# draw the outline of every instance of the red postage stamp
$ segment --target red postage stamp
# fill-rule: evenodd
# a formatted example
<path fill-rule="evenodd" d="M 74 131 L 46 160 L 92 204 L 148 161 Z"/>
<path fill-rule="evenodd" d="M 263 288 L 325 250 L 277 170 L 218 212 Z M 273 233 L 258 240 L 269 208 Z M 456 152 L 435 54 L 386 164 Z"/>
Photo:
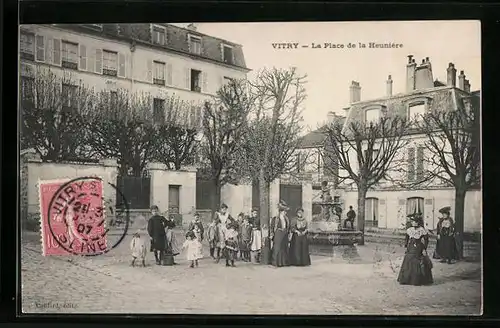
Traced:
<path fill-rule="evenodd" d="M 95 177 L 86 177 L 69 180 L 53 180 L 39 181 L 39 188 L 41 223 L 42 245 L 43 255 L 67 255 L 71 254 L 82 255 L 98 255 L 106 252 L 107 247 L 105 217 L 105 213 L 103 205 L 103 186 L 102 179 Z"/>

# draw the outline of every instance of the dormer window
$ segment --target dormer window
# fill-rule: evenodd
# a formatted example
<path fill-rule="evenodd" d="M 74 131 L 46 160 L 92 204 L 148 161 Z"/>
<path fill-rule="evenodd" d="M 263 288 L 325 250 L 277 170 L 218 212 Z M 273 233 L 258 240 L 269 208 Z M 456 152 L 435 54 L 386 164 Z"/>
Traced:
<path fill-rule="evenodd" d="M 379 122 L 381 115 L 381 110 L 377 108 L 371 108 L 373 109 L 369 109 L 365 110 L 365 121 L 366 125 L 375 124 Z"/>
<path fill-rule="evenodd" d="M 166 28 L 163 26 L 156 25 L 152 25 L 152 42 L 155 44 L 161 45 L 165 45 L 166 43 Z"/>
<path fill-rule="evenodd" d="M 233 49 L 233 47 L 225 44 L 223 44 L 221 45 L 222 49 L 222 58 L 224 63 L 230 64 L 234 64 Z"/>
<path fill-rule="evenodd" d="M 189 43 L 189 51 L 194 54 L 200 55 L 201 53 L 201 46 L 202 42 L 201 41 L 201 37 L 196 36 L 192 35 L 188 35 Z"/>
<path fill-rule="evenodd" d="M 408 117 L 409 121 L 413 122 L 422 120 L 423 117 L 426 111 L 426 104 L 422 102 L 421 103 L 417 103 L 409 105 L 408 112 Z"/>

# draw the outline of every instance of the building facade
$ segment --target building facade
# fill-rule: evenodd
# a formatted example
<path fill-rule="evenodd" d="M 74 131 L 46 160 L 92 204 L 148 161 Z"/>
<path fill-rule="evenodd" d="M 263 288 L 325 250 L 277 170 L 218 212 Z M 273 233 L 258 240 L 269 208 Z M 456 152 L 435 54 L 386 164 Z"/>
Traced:
<path fill-rule="evenodd" d="M 245 79 L 249 70 L 246 66 L 242 46 L 233 42 L 201 33 L 191 24 L 189 28 L 183 28 L 170 24 L 46 24 L 42 25 L 24 25 L 20 27 L 20 45 L 19 50 L 21 94 L 26 84 L 31 82 L 42 69 L 48 69 L 57 76 L 63 78 L 61 89 L 62 96 L 81 86 L 92 88 L 97 92 L 108 91 L 112 95 L 122 89 L 131 95 L 147 95 L 151 109 L 151 117 L 157 122 L 167 117 L 166 99 L 173 96 L 191 106 L 186 106 L 181 118 L 182 122 L 192 127 L 200 127 L 203 113 L 203 102 L 215 95 L 222 85 L 233 79 Z M 196 194 L 190 180 L 174 179 L 171 185 L 159 186 L 152 181 L 146 184 L 151 204 L 157 203 L 163 205 L 162 210 L 170 210 L 182 214 L 182 209 L 191 209 L 196 207 L 196 197 L 182 197 L 187 192 Z M 150 169 L 151 179 L 161 171 L 154 162 L 154 169 Z M 190 171 L 182 174 L 191 176 Z M 149 208 L 149 204 L 139 208 Z"/>
<path fill-rule="evenodd" d="M 154 99 L 151 103 L 151 109 L 156 117 L 164 117 L 164 101 L 167 96 L 176 95 L 180 99 L 193 105 L 186 115 L 189 122 L 194 125 L 201 121 L 201 103 L 215 94 L 220 87 L 230 79 L 244 79 L 249 71 L 246 65 L 241 45 L 200 33 L 194 28 L 187 29 L 168 24 L 81 24 L 77 25 L 50 24 L 46 25 L 23 25 L 20 29 L 20 50 L 21 76 L 31 76 L 36 71 L 36 67 L 50 68 L 54 73 L 67 76 L 71 74 L 71 79 L 86 86 L 92 87 L 97 91 L 107 90 L 111 92 L 122 88 L 132 94 L 138 93 L 148 94 Z"/>
<path fill-rule="evenodd" d="M 437 178 L 421 187 L 414 183 L 428 168 L 430 155 L 424 144 L 427 138 L 424 134 L 413 133 L 403 137 L 409 141 L 403 149 L 398 150 L 389 173 L 390 178 L 381 182 L 367 193 L 365 203 L 365 227 L 372 229 L 400 229 L 406 225 L 406 215 L 417 212 L 422 213 L 427 227 L 433 230 L 437 226 L 439 215 L 438 210 L 445 206 L 451 206 L 453 217 L 455 189 Z M 344 123 L 344 130 L 353 122 L 368 124 L 385 115 L 397 115 L 412 120 L 418 120 L 420 116 L 428 111 L 456 110 L 469 105 L 473 98 L 480 98 L 480 91 L 471 92 L 470 84 L 463 71 L 459 73 L 457 86 L 457 72 L 452 62 L 447 69 L 447 82 L 442 82 L 433 79 L 432 66 L 429 58 L 425 58 L 419 66 L 415 61 L 410 55 L 407 66 L 406 92 L 399 94 L 392 94 L 393 81 L 390 74 L 386 82 L 386 96 L 377 99 L 361 100 L 361 84 L 353 80 L 350 87 L 350 104 L 345 108 L 346 116 Z M 465 203 L 465 232 L 481 232 L 482 212 L 482 204 L 481 191 L 478 185 L 476 189 L 467 191 Z M 346 180 L 339 183 L 338 187 L 331 194 L 342 199 L 343 207 L 352 206 L 357 209 L 358 196 L 355 184 L 351 181 Z M 325 141 L 319 137 L 318 130 L 308 135 L 302 150 L 306 151 L 310 148 L 309 141 L 315 139 L 315 144 L 320 145 Z M 356 172 L 357 161 L 355 152 L 351 150 L 349 156 L 352 167 Z M 339 169 L 338 175 L 347 176 L 345 170 Z M 328 172 L 324 169 L 311 167 L 315 171 Z M 319 196 L 319 188 L 315 187 L 315 197 Z M 323 175 L 322 180 L 328 180 Z"/>

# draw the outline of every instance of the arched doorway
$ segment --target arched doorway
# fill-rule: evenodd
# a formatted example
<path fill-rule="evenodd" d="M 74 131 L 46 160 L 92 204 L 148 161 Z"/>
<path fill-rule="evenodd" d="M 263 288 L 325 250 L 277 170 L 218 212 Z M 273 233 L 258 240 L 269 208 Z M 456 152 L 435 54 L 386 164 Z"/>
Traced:
<path fill-rule="evenodd" d="M 379 199 L 377 198 L 371 197 L 365 199 L 365 226 L 368 227 L 378 227 L 378 207 Z"/>

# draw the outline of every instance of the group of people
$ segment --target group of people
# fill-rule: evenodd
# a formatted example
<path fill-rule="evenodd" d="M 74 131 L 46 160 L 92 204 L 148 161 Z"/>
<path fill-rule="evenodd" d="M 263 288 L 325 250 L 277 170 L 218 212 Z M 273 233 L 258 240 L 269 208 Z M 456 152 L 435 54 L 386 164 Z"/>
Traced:
<path fill-rule="evenodd" d="M 424 227 L 424 222 L 421 214 L 417 213 L 408 215 L 411 225 L 406 232 L 405 245 L 406 251 L 397 280 L 400 284 L 407 285 L 428 285 L 433 283 L 432 269 L 433 265 L 427 251 L 429 243 L 429 236 L 430 232 Z M 433 259 L 440 259 L 441 262 L 451 264 L 460 257 L 456 246 L 454 221 L 450 216 L 451 207 L 447 206 L 438 210 L 442 215 L 438 223 L 436 231 L 437 239 L 436 248 L 433 255 Z"/>
<path fill-rule="evenodd" d="M 150 249 L 154 254 L 157 265 L 176 265 L 174 259 L 182 250 L 186 250 L 186 257 L 191 267 L 197 267 L 199 259 L 203 258 L 202 244 L 205 240 L 209 246 L 210 257 L 217 263 L 224 258 L 226 267 L 234 267 L 237 260 L 256 263 L 269 264 L 278 267 L 291 265 L 298 266 L 306 266 L 311 264 L 307 237 L 308 225 L 302 208 L 297 209 L 295 218 L 290 219 L 287 214 L 289 208 L 285 202 L 280 201 L 278 205 L 279 214 L 271 219 L 269 225 L 261 224 L 258 209 L 253 208 L 250 215 L 240 213 L 235 220 L 230 214 L 226 204 L 222 204 L 219 211 L 214 214 L 212 222 L 205 228 L 197 212 L 194 216 L 194 220 L 189 224 L 186 235 L 186 240 L 179 248 L 173 230 L 175 223 L 171 218 L 166 218 L 160 214 L 157 206 L 151 206 L 151 217 L 148 221 L 147 231 L 151 240 Z M 144 265 L 146 249 L 144 240 L 138 230 L 131 242 L 132 255 L 133 259 L 131 265 L 135 266 L 135 262 L 139 257 Z"/>

